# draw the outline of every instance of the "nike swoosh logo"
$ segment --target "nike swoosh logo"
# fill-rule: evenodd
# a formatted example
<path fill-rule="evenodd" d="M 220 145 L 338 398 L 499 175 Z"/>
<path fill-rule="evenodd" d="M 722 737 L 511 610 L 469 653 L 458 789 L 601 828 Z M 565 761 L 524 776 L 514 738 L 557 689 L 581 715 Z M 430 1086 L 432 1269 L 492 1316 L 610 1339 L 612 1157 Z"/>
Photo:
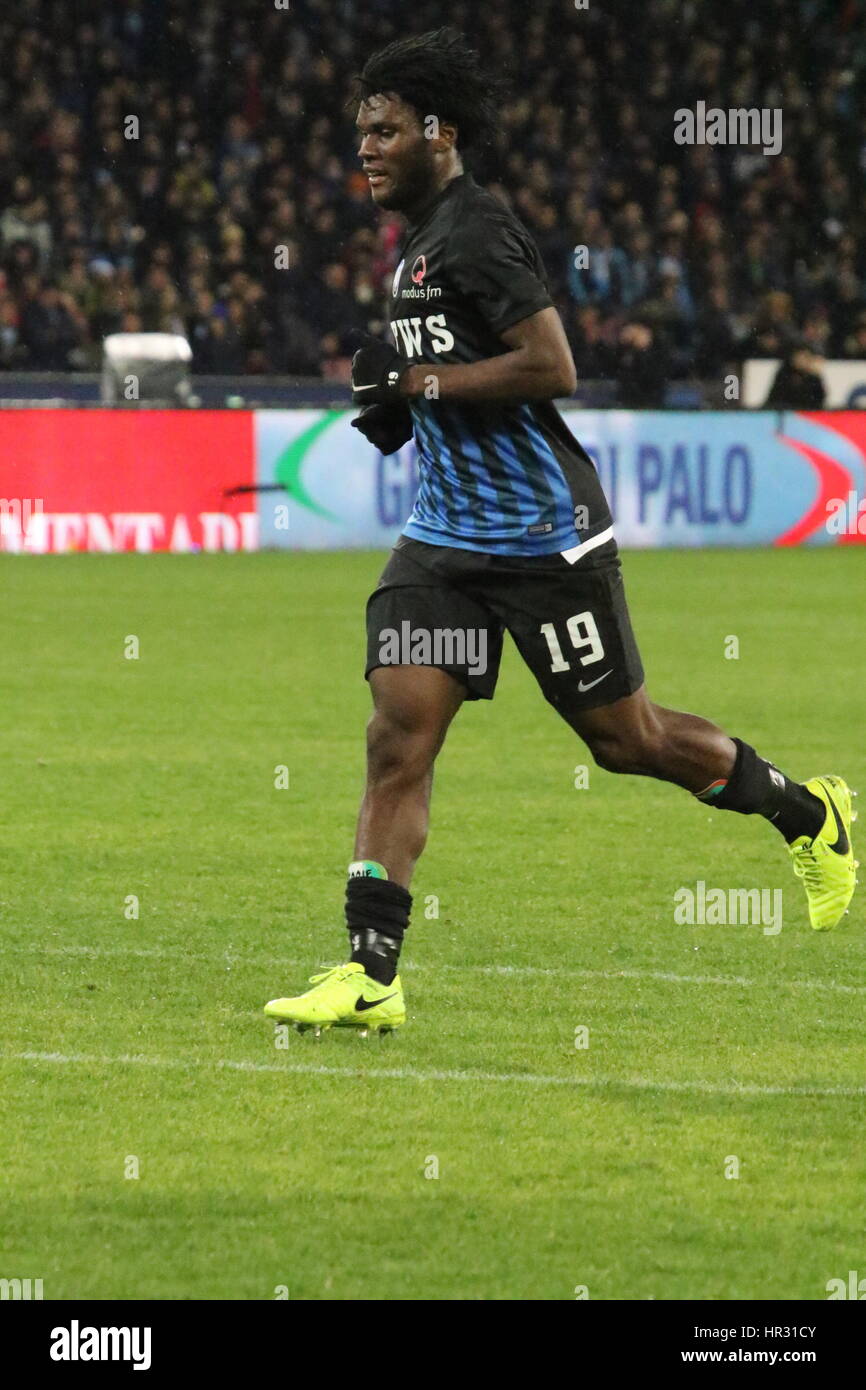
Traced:
<path fill-rule="evenodd" d="M 372 389 L 378 389 L 378 385 L 375 383 L 367 385 L 359 386 L 355 386 L 352 388 L 354 392 L 358 393 L 359 392 Z"/>
<path fill-rule="evenodd" d="M 378 1006 L 391 998 L 396 997 L 396 990 L 389 995 L 383 997 L 385 998 L 370 1000 L 366 1000 L 361 995 L 356 1002 L 355 1009 L 358 1012 L 362 1012 Z"/>
<path fill-rule="evenodd" d="M 587 683 L 580 681 L 578 685 L 578 692 L 585 692 L 591 689 L 602 681 L 613 672 L 610 669 L 594 681 Z"/>
<path fill-rule="evenodd" d="M 829 803 L 834 816 L 837 828 L 837 839 L 835 844 L 830 845 L 831 849 L 841 855 L 846 855 L 849 851 L 850 847 L 847 834 L 832 795 L 828 790 L 827 794 Z"/>

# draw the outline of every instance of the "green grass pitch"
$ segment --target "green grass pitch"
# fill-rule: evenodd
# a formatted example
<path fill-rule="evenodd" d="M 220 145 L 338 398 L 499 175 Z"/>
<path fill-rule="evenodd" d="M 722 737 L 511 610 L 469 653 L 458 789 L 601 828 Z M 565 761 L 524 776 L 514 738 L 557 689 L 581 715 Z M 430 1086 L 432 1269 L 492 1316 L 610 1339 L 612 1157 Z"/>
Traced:
<path fill-rule="evenodd" d="M 589 787 L 574 787 L 586 751 L 542 699 L 510 646 L 494 703 L 463 707 L 437 766 L 431 837 L 414 882 L 415 906 L 404 959 L 409 1023 L 395 1038 L 362 1040 L 350 1032 L 296 1036 L 280 1049 L 260 1006 L 345 956 L 342 896 L 364 766 L 363 606 L 385 557 L 363 554 L 6 558 L 0 563 L 3 826 L 0 932 L 3 973 L 0 1154 L 1 1277 L 43 1278 L 45 1299 L 315 1299 L 573 1299 L 585 1287 L 591 1299 L 826 1299 L 826 1281 L 866 1267 L 863 1218 L 866 955 L 861 897 L 836 933 L 813 934 L 781 840 L 762 820 L 709 811 L 675 788 L 589 769 Z M 865 661 L 861 552 L 639 553 L 624 556 L 626 587 L 654 699 L 713 718 L 800 778 L 833 770 L 866 787 L 861 708 Z M 773 937 L 756 925 L 677 926 L 672 895 L 701 879 L 709 886 L 782 889 L 785 926 Z M 739 638 L 739 659 L 725 659 L 727 637 Z M 278 766 L 289 768 L 289 789 L 274 787 Z M 129 636 L 139 640 L 138 660 L 123 655 Z"/>

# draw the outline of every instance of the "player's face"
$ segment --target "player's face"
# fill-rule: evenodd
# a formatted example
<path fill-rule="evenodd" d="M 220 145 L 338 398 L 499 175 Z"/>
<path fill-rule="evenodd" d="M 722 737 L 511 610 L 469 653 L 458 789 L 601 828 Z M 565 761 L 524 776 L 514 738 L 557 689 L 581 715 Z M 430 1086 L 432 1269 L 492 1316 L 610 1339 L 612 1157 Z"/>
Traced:
<path fill-rule="evenodd" d="M 375 94 L 360 104 L 356 125 L 362 136 L 359 155 L 369 180 L 372 199 L 383 209 L 405 211 L 429 196 L 434 179 L 434 158 L 431 142 L 425 138 L 423 127 L 416 112 L 399 98 Z"/>

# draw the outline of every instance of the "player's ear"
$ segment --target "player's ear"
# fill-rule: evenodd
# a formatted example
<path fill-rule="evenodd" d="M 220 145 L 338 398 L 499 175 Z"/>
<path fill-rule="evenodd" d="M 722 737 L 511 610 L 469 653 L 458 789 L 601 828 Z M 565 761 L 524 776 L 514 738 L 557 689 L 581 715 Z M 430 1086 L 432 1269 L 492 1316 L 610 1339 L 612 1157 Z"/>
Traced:
<path fill-rule="evenodd" d="M 456 144 L 458 131 L 455 124 L 447 122 L 440 123 L 439 134 L 441 143 L 440 147 L 444 150 L 454 148 Z"/>
<path fill-rule="evenodd" d="M 428 116 L 424 123 L 424 130 L 425 138 L 429 140 L 434 151 L 443 153 L 455 147 L 457 138 L 457 126 L 453 123 L 441 121 L 435 116 Z"/>

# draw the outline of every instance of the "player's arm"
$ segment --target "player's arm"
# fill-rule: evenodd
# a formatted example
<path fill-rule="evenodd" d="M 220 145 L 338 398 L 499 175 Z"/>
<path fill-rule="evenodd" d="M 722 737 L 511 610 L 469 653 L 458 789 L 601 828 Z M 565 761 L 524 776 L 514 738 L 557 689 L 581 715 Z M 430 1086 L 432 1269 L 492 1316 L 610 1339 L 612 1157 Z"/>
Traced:
<path fill-rule="evenodd" d="M 352 366 L 353 401 L 360 405 L 392 402 L 404 405 L 412 397 L 488 402 L 543 400 L 572 394 L 576 386 L 576 373 L 570 348 L 557 311 L 550 305 L 531 314 L 499 333 L 508 350 L 496 356 L 465 364 L 426 363 L 410 365 L 388 344 L 374 343 L 356 352 Z"/>
<path fill-rule="evenodd" d="M 577 380 L 573 358 L 557 309 L 548 306 L 503 332 L 500 337 L 509 350 L 501 355 L 466 364 L 441 364 L 425 363 L 411 366 L 402 374 L 399 390 L 402 397 L 423 396 L 481 402 L 542 400 L 571 395 L 576 388 Z"/>

